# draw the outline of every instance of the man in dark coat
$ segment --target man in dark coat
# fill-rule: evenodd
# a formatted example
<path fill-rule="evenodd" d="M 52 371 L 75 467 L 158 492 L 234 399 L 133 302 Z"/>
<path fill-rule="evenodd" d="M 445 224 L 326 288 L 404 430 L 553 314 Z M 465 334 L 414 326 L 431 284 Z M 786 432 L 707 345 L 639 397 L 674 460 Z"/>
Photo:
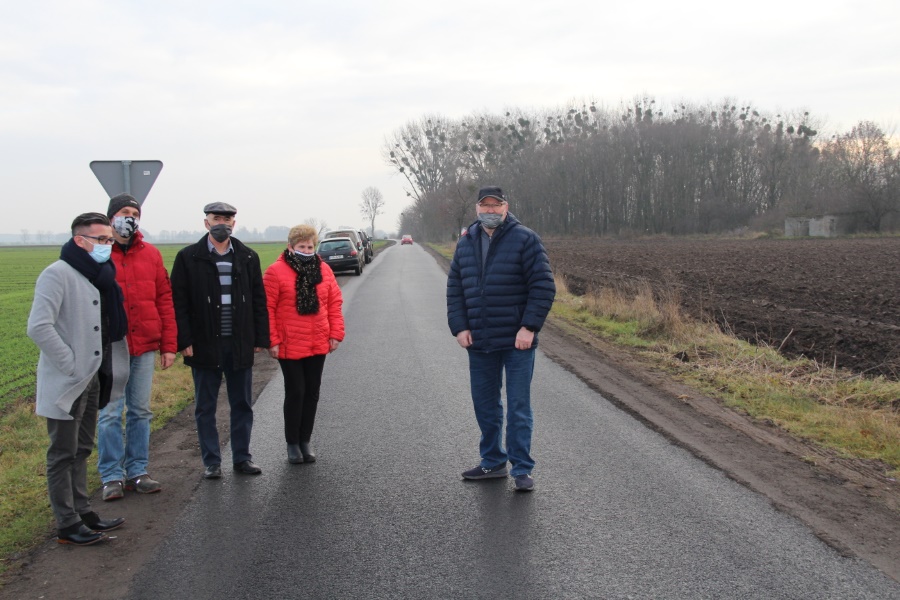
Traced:
<path fill-rule="evenodd" d="M 531 474 L 534 464 L 530 451 L 533 426 L 530 392 L 538 336 L 555 297 L 555 285 L 547 254 L 538 235 L 520 223 L 508 210 L 508 203 L 500 187 L 484 187 L 479 190 L 476 211 L 478 219 L 460 236 L 449 272 L 447 290 L 448 324 L 459 345 L 468 350 L 471 390 L 476 417 L 481 431 L 480 464 L 462 474 L 463 478 L 473 480 L 513 475 L 516 491 L 531 491 L 535 485 Z M 506 377 L 507 405 L 506 449 L 502 446 L 504 416 L 501 392 L 504 371 Z M 507 461 L 513 466 L 507 471 Z"/>
<path fill-rule="evenodd" d="M 231 412 L 230 421 L 232 458 L 235 472 L 246 474 L 261 474 L 261 469 L 253 463 L 249 448 L 253 421 L 252 398 L 252 369 L 255 353 L 269 347 L 269 321 L 259 258 L 256 252 L 231 236 L 235 221 L 236 208 L 224 202 L 214 202 L 204 206 L 205 226 L 210 233 L 179 252 L 173 266 L 171 279 L 178 334 L 178 346 L 186 364 L 191 367 L 195 386 L 195 416 L 206 479 L 221 478 L 221 458 L 215 417 L 218 393 L 224 374 Z"/>

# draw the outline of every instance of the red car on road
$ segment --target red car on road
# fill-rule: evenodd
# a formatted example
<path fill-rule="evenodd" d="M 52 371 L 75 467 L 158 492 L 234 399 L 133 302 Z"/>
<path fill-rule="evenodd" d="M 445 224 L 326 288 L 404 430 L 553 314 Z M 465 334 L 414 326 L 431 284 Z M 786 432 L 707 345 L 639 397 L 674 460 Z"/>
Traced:
<path fill-rule="evenodd" d="M 402 236 L 401 241 L 401 245 L 403 245 L 407 244 L 411 245 L 414 243 L 413 240 L 412 236 L 408 234 L 406 234 Z"/>

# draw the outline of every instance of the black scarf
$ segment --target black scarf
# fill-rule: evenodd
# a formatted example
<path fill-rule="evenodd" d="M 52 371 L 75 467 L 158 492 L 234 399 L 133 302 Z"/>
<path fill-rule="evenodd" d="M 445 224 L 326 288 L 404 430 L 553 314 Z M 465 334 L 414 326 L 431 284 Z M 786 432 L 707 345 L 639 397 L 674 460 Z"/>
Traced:
<path fill-rule="evenodd" d="M 300 315 L 309 315 L 319 313 L 319 301 L 315 286 L 322 281 L 322 276 L 320 264 L 321 260 L 318 255 L 314 255 L 311 260 L 304 261 L 287 248 L 283 255 L 286 262 L 297 274 L 296 283 L 297 310 Z"/>
<path fill-rule="evenodd" d="M 92 283 L 102 295 L 103 307 L 108 318 L 108 339 L 113 342 L 118 341 L 125 337 L 127 330 L 127 316 L 124 306 L 124 298 L 123 293 L 115 278 L 116 274 L 115 266 L 111 260 L 103 263 L 97 263 L 89 254 L 75 243 L 71 238 L 61 249 L 60 259 L 69 264 Z"/>
<path fill-rule="evenodd" d="M 101 263 L 94 261 L 87 252 L 75 244 L 74 239 L 70 239 L 62 248 L 60 258 L 75 269 L 92 283 L 101 294 L 101 324 L 102 358 L 98 374 L 100 393 L 98 401 L 99 409 L 103 409 L 111 398 L 113 383 L 112 355 L 110 343 L 124 338 L 127 331 L 127 314 L 125 310 L 123 293 L 115 278 L 116 270 L 111 260 Z"/>

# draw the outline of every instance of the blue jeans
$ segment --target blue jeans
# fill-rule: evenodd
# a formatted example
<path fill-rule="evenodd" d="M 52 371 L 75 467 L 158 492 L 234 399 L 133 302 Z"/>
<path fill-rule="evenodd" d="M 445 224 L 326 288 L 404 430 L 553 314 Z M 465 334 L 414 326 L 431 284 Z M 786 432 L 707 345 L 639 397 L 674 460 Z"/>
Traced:
<path fill-rule="evenodd" d="M 191 367 L 195 389 L 195 417 L 203 465 L 208 466 L 221 464 L 221 456 L 216 421 L 217 400 L 222 379 L 224 374 L 230 409 L 230 439 L 233 463 L 237 464 L 252 459 L 249 449 L 253 420 L 252 397 L 252 368 L 233 369 L 233 356 L 230 341 L 222 343 L 222 368 L 205 368 Z"/>
<path fill-rule="evenodd" d="M 150 407 L 150 398 L 155 365 L 156 352 L 151 351 L 130 358 L 130 376 L 123 396 L 110 401 L 99 413 L 98 424 L 98 468 L 103 483 L 139 477 L 148 473 L 150 430 L 152 415 Z M 125 434 L 123 440 L 122 420 L 125 409 Z"/>
<path fill-rule="evenodd" d="M 482 468 L 492 468 L 510 462 L 512 476 L 530 473 L 534 466 L 534 461 L 530 454 L 533 425 L 533 415 L 530 402 L 530 390 L 535 358 L 535 348 L 527 350 L 512 349 L 485 353 L 468 350 L 471 392 L 477 421 L 481 430 L 480 451 Z M 502 437 L 504 416 L 501 392 L 504 370 L 506 375 L 507 402 L 506 450 L 504 450 Z"/>

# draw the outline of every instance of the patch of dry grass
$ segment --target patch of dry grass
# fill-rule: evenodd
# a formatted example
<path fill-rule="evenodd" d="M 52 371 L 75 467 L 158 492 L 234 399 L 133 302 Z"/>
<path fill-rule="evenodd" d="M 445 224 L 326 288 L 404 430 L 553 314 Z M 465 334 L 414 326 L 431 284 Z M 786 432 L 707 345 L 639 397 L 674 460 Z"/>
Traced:
<path fill-rule="evenodd" d="M 881 377 L 867 377 L 844 370 L 825 367 L 811 360 L 785 358 L 774 348 L 749 344 L 720 330 L 715 324 L 694 321 L 683 315 L 676 290 L 659 292 L 646 284 L 627 291 L 603 289 L 581 296 L 569 294 L 564 278 L 557 276 L 558 296 L 553 313 L 611 341 L 640 349 L 643 358 L 665 368 L 686 383 L 757 419 L 768 419 L 793 434 L 839 451 L 847 456 L 883 461 L 895 475 L 900 473 L 900 383 Z"/>
<path fill-rule="evenodd" d="M 43 541 L 54 531 L 53 516 L 50 509 L 46 486 L 46 452 L 48 441 L 45 418 L 36 416 L 33 399 L 23 399 L 6 408 L 0 418 L 0 523 L 0 555 L 6 559 L 0 562 L 0 573 L 5 570 L 7 560 Z M 193 401 L 193 386 L 190 369 L 179 362 L 165 372 L 156 367 L 151 405 L 154 414 L 152 428 L 155 432 Z M 96 449 L 89 458 L 89 489 L 95 489 L 101 484 L 96 467 Z"/>

